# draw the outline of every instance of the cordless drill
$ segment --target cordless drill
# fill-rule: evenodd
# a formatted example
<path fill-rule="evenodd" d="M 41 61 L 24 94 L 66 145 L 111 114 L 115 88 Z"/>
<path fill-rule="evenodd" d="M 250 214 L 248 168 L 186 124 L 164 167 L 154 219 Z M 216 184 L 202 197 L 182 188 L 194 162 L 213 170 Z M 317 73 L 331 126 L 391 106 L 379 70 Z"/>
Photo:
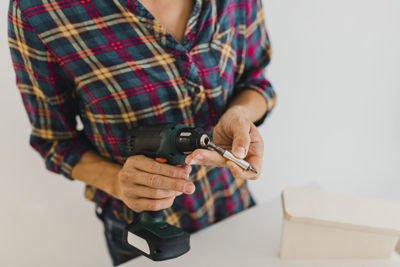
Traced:
<path fill-rule="evenodd" d="M 155 159 L 156 161 L 173 165 L 184 165 L 186 156 L 198 148 L 207 148 L 211 140 L 202 128 L 188 128 L 181 124 L 170 123 L 166 124 L 147 126 L 142 126 L 131 129 L 128 133 L 127 151 L 129 156 L 136 155 L 144 155 Z M 131 224 L 126 227 L 123 238 L 124 243 L 141 254 L 155 261 L 160 261 L 175 258 L 186 253 L 190 248 L 190 235 L 179 228 L 164 222 L 163 211 L 151 212 L 148 211 L 140 213 L 137 219 Z"/>

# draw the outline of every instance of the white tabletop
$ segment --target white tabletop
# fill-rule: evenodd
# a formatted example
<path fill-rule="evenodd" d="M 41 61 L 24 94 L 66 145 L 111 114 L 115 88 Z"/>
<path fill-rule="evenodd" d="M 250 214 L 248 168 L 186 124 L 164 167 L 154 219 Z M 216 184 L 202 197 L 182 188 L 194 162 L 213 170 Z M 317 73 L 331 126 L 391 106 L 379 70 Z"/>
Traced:
<path fill-rule="evenodd" d="M 400 267 L 400 256 L 394 252 L 392 259 L 388 260 L 317 260 L 310 261 L 306 260 L 297 261 L 291 260 L 282 260 L 278 257 L 280 242 L 282 215 L 281 203 L 279 199 L 257 206 L 207 228 L 191 236 L 191 250 L 186 254 L 176 259 L 155 263 L 144 257 L 133 260 L 121 266 L 125 267 L 136 266 L 144 267 L 157 265 L 161 267 L 168 266 L 174 267 L 185 266 L 195 267 L 214 266 L 238 266 L 242 267 L 246 266 L 289 267 Z"/>

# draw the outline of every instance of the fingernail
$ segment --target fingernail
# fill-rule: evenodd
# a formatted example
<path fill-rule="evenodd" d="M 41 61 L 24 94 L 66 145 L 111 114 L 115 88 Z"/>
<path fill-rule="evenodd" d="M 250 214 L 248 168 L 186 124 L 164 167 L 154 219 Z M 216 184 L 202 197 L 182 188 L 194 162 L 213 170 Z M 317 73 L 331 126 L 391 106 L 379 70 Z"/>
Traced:
<path fill-rule="evenodd" d="M 236 147 L 235 154 L 236 156 L 240 158 L 244 158 L 245 156 L 245 148 L 243 147 L 238 147 L 237 149 Z"/>
<path fill-rule="evenodd" d="M 192 194 L 195 190 L 195 188 L 193 184 L 189 183 L 188 182 L 185 186 L 184 191 L 186 194 Z"/>

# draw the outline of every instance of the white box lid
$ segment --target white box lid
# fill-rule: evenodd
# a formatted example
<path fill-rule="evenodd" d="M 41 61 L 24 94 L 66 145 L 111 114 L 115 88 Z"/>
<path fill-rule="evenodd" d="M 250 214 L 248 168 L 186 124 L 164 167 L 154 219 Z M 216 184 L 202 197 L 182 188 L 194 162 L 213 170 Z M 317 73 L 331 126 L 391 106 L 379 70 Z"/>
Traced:
<path fill-rule="evenodd" d="M 400 235 L 400 202 L 379 199 L 358 197 L 343 195 L 314 189 L 302 188 L 288 188 L 283 191 L 282 196 L 282 201 L 285 218 L 290 221 L 301 223 L 309 223 L 351 229 L 356 230 Z"/>

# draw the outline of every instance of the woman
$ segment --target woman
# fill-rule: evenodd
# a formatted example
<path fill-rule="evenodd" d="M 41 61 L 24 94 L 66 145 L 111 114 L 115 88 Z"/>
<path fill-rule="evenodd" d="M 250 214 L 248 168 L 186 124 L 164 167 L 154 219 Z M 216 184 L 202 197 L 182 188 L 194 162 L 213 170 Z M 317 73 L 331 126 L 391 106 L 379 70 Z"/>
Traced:
<path fill-rule="evenodd" d="M 182 123 L 192 127 L 200 127 L 209 132 L 216 144 L 230 149 L 237 157 L 246 159 L 260 174 L 263 152 L 263 140 L 255 125 L 261 124 L 275 103 L 275 95 L 269 83 L 263 75 L 263 68 L 269 63 L 270 47 L 264 24 L 261 2 L 256 0 L 240 1 L 136 0 L 11 0 L 9 12 L 9 42 L 19 89 L 32 126 L 30 144 L 42 155 L 49 170 L 87 184 L 85 196 L 96 203 L 98 214 L 105 224 L 107 243 L 115 266 L 133 258 L 134 254 L 121 243 L 122 228 L 133 220 L 133 212 L 165 209 L 166 221 L 190 232 L 198 230 L 255 204 L 247 189 L 246 180 L 259 178 L 259 174 L 244 171 L 215 152 L 206 150 L 197 150 L 186 159 L 187 166 L 179 167 L 159 163 L 143 156 L 127 157 L 125 150 L 127 129 L 135 126 L 172 122 Z M 83 130 L 77 130 L 76 117 L 82 120 Z"/>

